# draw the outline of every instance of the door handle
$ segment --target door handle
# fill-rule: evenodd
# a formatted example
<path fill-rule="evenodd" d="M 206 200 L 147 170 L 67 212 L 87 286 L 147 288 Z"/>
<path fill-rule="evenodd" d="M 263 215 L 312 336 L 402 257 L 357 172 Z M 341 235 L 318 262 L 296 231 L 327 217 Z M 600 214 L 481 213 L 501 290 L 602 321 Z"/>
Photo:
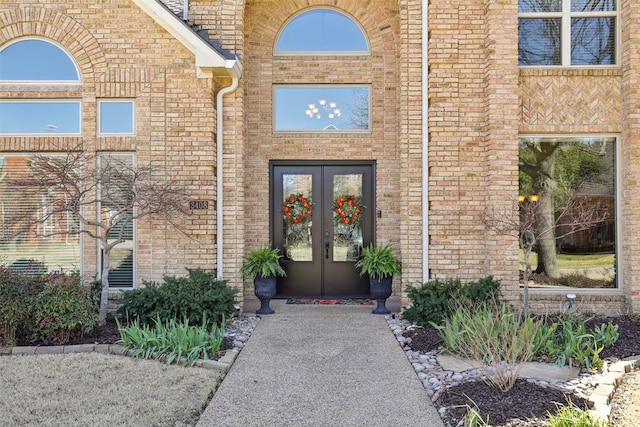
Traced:
<path fill-rule="evenodd" d="M 329 241 L 325 241 L 325 258 L 328 259 L 329 259 L 329 253 L 330 243 Z"/>

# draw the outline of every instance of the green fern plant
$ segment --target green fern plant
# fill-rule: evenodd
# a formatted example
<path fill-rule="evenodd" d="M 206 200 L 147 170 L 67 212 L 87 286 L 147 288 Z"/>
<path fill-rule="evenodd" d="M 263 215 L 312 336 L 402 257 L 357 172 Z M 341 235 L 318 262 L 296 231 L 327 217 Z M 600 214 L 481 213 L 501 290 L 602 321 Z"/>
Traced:
<path fill-rule="evenodd" d="M 279 248 L 273 248 L 269 245 L 263 245 L 260 247 L 249 251 L 245 257 L 245 262 L 241 269 L 241 274 L 245 277 L 255 278 L 258 276 L 264 277 L 275 276 L 287 276 L 284 270 L 279 263 L 279 259 L 282 257 L 279 253 Z"/>
<path fill-rule="evenodd" d="M 368 274 L 372 278 L 380 280 L 390 276 L 399 276 L 401 273 L 401 262 L 398 257 L 394 254 L 394 248 L 388 243 L 384 245 L 375 246 L 372 244 L 367 247 L 363 248 L 361 258 L 356 262 L 355 266 L 360 269 L 360 275 Z"/>

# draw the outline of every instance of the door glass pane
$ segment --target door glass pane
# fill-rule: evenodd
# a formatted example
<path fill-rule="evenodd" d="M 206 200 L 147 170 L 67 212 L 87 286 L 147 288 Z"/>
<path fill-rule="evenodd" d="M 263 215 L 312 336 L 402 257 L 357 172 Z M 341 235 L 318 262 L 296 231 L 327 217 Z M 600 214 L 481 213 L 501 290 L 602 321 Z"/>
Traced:
<path fill-rule="evenodd" d="M 282 203 L 284 239 L 284 256 L 289 259 L 295 261 L 312 261 L 312 225 L 313 205 L 311 197 L 312 193 L 312 174 L 283 174 L 283 199 Z"/>
<path fill-rule="evenodd" d="M 362 215 L 365 208 L 362 204 L 362 187 L 363 179 L 362 174 L 350 174 L 346 175 L 334 175 L 333 182 L 333 261 L 347 261 L 351 262 L 356 261 L 359 255 L 363 244 L 362 229 Z"/>

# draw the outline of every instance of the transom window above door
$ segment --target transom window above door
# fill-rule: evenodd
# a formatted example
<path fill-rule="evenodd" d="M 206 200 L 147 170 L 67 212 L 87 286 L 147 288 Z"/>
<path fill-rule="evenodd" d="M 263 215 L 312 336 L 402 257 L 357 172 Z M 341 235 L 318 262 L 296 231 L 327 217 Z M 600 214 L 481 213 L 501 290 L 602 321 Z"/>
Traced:
<path fill-rule="evenodd" d="M 283 28 L 277 38 L 274 50 L 275 54 L 311 54 L 315 55 L 330 54 L 365 54 L 369 52 L 368 42 L 361 27 L 352 19 L 343 13 L 333 9 L 323 8 L 315 8 L 301 13 L 293 17 Z"/>
<path fill-rule="evenodd" d="M 279 85 L 274 88 L 274 131 L 320 131 L 329 132 L 370 131 L 370 87 L 366 85 L 316 86 L 291 86 Z"/>

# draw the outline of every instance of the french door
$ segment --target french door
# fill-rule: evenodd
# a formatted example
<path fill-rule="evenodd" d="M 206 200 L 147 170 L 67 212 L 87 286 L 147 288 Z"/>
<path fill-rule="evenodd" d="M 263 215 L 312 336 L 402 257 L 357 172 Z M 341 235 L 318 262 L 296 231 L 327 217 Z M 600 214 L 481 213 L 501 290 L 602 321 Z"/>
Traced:
<path fill-rule="evenodd" d="M 271 178 L 272 199 L 271 208 L 272 238 L 274 246 L 280 249 L 282 255 L 281 264 L 288 276 L 278 279 L 277 297 L 367 297 L 369 293 L 368 277 L 361 277 L 354 265 L 360 254 L 362 248 L 372 242 L 374 234 L 374 181 L 375 167 L 372 162 L 353 164 L 284 164 L 272 163 Z"/>

